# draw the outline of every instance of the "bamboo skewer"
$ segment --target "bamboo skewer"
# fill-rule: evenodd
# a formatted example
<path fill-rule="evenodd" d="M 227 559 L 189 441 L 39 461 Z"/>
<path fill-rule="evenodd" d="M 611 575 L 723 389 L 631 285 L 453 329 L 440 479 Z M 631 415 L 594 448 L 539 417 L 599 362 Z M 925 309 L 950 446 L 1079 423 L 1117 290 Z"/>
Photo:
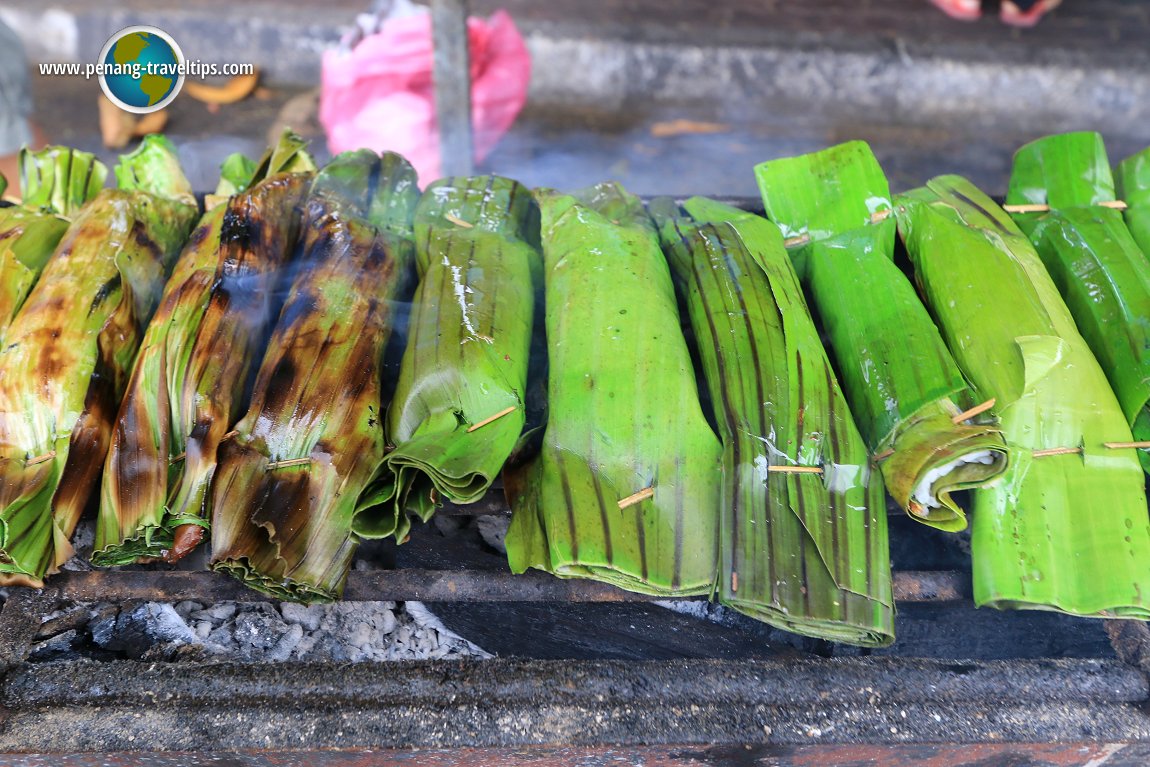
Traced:
<path fill-rule="evenodd" d="M 266 470 L 269 471 L 280 468 L 305 465 L 310 464 L 312 458 L 308 457 L 291 459 L 269 462 L 266 467 Z"/>
<path fill-rule="evenodd" d="M 40 464 L 55 458 L 57 454 L 55 450 L 45 454 L 28 460 L 25 465 L 28 466 L 32 466 Z"/>
<path fill-rule="evenodd" d="M 1055 455 L 1078 454 L 1083 452 L 1082 447 L 1059 447 L 1032 451 L 1032 457 L 1037 458 Z"/>
<path fill-rule="evenodd" d="M 446 220 L 460 227 L 469 229 L 474 228 L 474 224 L 467 222 L 451 213 L 447 213 L 443 215 Z"/>
<path fill-rule="evenodd" d="M 618 506 L 621 511 L 631 506 L 653 497 L 655 492 L 653 487 L 647 487 L 637 492 L 618 501 Z"/>
<path fill-rule="evenodd" d="M 965 421 L 973 418 L 989 410 L 995 406 L 996 402 L 996 398 L 992 398 L 984 402 L 958 414 L 952 418 L 952 422 L 957 425 Z"/>
<path fill-rule="evenodd" d="M 802 466 L 796 465 L 792 466 L 782 465 L 771 465 L 767 467 L 769 472 L 792 473 L 799 473 L 822 474 L 824 470 L 820 467 L 814 466 Z"/>
<path fill-rule="evenodd" d="M 1008 204 L 1002 206 L 1005 211 L 1009 213 L 1018 213 L 1047 212 L 1052 208 L 1047 204 Z M 1103 201 L 1096 203 L 1096 205 L 1117 210 L 1126 210 L 1128 207 L 1127 202 L 1116 200 L 1114 201 Z"/>
<path fill-rule="evenodd" d="M 1126 442 L 1107 442 L 1103 443 L 1105 448 L 1112 449 L 1127 449 L 1131 448 L 1138 449 L 1150 449 L 1150 441 L 1130 441 Z"/>
<path fill-rule="evenodd" d="M 517 409 L 516 406 L 509 406 L 503 410 L 476 423 L 469 427 L 466 431 L 466 433 L 471 433 L 513 412 Z"/>

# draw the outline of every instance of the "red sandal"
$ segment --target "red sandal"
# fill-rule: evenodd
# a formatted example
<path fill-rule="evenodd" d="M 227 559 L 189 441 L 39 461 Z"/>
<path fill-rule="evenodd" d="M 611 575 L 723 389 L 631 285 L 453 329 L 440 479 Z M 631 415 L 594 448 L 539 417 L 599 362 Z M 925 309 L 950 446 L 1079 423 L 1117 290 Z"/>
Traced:
<path fill-rule="evenodd" d="M 1000 13 L 1001 20 L 1006 24 L 1019 27 L 1032 27 L 1036 25 L 1043 15 L 1052 10 L 1060 4 L 1061 0 L 1003 0 Z"/>
<path fill-rule="evenodd" d="M 973 21 L 978 19 L 981 14 L 981 0 L 930 0 L 933 4 L 945 13 L 952 18 L 965 21 Z"/>

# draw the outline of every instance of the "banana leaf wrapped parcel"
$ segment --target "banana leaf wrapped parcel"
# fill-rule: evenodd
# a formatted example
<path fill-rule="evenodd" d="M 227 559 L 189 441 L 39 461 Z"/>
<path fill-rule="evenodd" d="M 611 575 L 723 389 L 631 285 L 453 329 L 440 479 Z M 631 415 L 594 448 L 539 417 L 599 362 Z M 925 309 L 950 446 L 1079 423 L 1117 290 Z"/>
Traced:
<path fill-rule="evenodd" d="M 1024 207 L 1012 216 L 1031 241 L 1063 297 L 1079 329 L 1111 383 L 1136 440 L 1150 444 L 1150 261 L 1135 242 L 1120 210 L 1106 206 L 1115 200 L 1116 190 L 1101 135 L 1083 132 L 1050 136 L 1023 146 L 1016 154 L 1006 203 Z M 1118 449 L 1136 451 L 1145 470 L 1150 473 L 1150 449 L 1127 445 Z M 1044 205 L 1049 210 L 1026 212 L 1025 206 Z"/>
<path fill-rule="evenodd" d="M 894 641 L 894 614 L 884 491 L 880 475 L 871 472 L 869 450 L 855 426 L 818 335 L 777 227 L 759 216 L 699 197 L 686 201 L 682 213 L 671 199 L 654 200 L 650 209 L 659 226 L 663 246 L 684 289 L 723 443 L 719 536 L 721 566 L 718 588 L 719 600 L 751 616 L 788 630 L 828 640 L 881 647 Z"/>
<path fill-rule="evenodd" d="M 1131 234 L 1144 255 L 1150 256 L 1150 147 L 1120 162 L 1115 173 L 1116 191 L 1118 198 L 1126 203 L 1127 207 L 1124 214 L 1124 220 Z"/>
<path fill-rule="evenodd" d="M 101 567 L 163 558 L 173 563 L 196 547 L 210 521 L 209 486 L 215 469 L 217 447 L 242 410 L 242 394 L 272 318 L 272 300 L 277 283 L 294 250 L 301 208 L 314 167 L 299 138 L 288 132 L 256 171 L 255 185 L 243 195 L 217 197 L 220 202 L 203 216 L 176 264 L 157 311 L 146 332 L 117 417 L 103 477 L 93 563 Z M 220 192 L 236 191 L 246 183 L 234 177 L 222 179 Z"/>
<path fill-rule="evenodd" d="M 168 271 L 198 214 L 194 196 L 168 140 L 152 135 L 115 168 L 120 189 L 103 191 L 77 215 L 8 331 L 0 364 L 0 582 L 38 585 L 71 555 L 70 539 L 98 477 L 111 436 L 113 421 L 143 331 L 158 301 Z"/>
<path fill-rule="evenodd" d="M 639 199 L 613 184 L 603 184 L 577 196 L 540 191 L 548 356 L 548 418 L 540 454 L 518 472 L 504 475 L 514 514 L 506 542 L 511 569 L 518 573 L 534 567 L 562 577 L 585 577 L 605 581 L 629 590 L 658 595 L 710 594 L 716 578 L 721 446 L 702 413 L 693 368 L 681 327 L 671 276 L 651 220 Z"/>
<path fill-rule="evenodd" d="M 362 150 L 339 155 L 317 175 L 306 203 L 298 268 L 257 375 L 249 409 L 219 450 L 219 463 L 212 489 L 212 568 L 233 575 L 255 589 L 280 598 L 308 602 L 333 600 L 341 594 L 351 560 L 362 537 L 382 537 L 390 533 L 360 498 L 383 468 L 385 437 L 381 410 L 383 357 L 396 317 L 396 303 L 408 300 L 414 281 L 414 246 L 410 224 L 419 195 L 415 171 L 400 155 Z"/>
<path fill-rule="evenodd" d="M 525 423 L 524 398 L 537 292 L 541 289 L 542 258 L 539 252 L 539 210 L 529 190 L 511 179 L 490 176 L 438 180 L 425 191 L 415 213 L 415 232 L 420 283 L 412 309 L 408 341 L 403 357 L 396 393 L 388 412 L 388 439 L 394 446 L 387 458 L 395 510 L 397 540 L 404 540 L 410 526 L 404 509 L 426 521 L 439 498 L 466 505 L 482 498 L 515 446 Z"/>
<path fill-rule="evenodd" d="M 107 168 L 90 154 L 59 146 L 51 146 L 37 152 L 21 149 L 20 156 L 22 204 L 0 209 L 0 349 L 8 327 L 20 309 L 67 229 L 71 218 L 98 193 L 105 183 Z"/>
<path fill-rule="evenodd" d="M 804 156 L 767 162 L 755 167 L 768 216 L 791 238 L 803 244 L 799 253 L 814 312 L 830 337 L 832 350 L 852 412 L 895 501 L 914 519 L 950 532 L 966 528 L 965 513 L 950 496 L 954 491 L 981 486 L 1001 475 L 1006 465 L 1006 446 L 996 426 L 965 417 L 979 404 L 911 284 L 894 260 L 895 226 L 887 181 L 867 143 L 856 141 Z"/>
<path fill-rule="evenodd" d="M 1032 245 L 1006 212 L 964 178 L 943 175 L 896 199 L 896 215 L 921 289 L 963 371 L 982 397 L 995 399 L 1010 453 L 1009 465 L 1000 482 L 974 492 L 972 548 L 975 605 L 1056 610 L 1084 617 L 1150 618 L 1150 538 L 1143 473 L 1133 452 L 1106 449 L 1104 442 L 1130 440 L 1129 425 L 1110 386 Z"/>

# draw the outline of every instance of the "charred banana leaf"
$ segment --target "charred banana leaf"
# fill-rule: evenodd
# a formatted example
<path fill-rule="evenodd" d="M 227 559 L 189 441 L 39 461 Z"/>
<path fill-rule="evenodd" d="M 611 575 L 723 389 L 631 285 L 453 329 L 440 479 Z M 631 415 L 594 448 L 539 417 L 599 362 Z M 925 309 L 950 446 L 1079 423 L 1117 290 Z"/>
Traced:
<path fill-rule="evenodd" d="M 894 500 L 914 519 L 944 530 L 957 532 L 967 526 L 965 513 L 950 496 L 955 491 L 981 486 L 999 476 L 1006 468 L 1006 445 L 987 413 L 971 420 L 962 415 L 979 404 L 910 282 L 893 261 L 896 228 L 886 179 L 867 143 L 852 142 L 812 154 L 760 164 L 756 171 L 768 215 L 801 250 L 805 276 L 814 311 L 831 340 L 831 348 L 853 413 Z"/>
<path fill-rule="evenodd" d="M 668 198 L 651 203 L 666 252 L 685 293 L 723 443 L 720 530 L 721 569 L 718 584 L 719 600 L 746 614 L 787 630 L 833 641 L 879 647 L 892 642 L 894 613 L 883 485 L 879 475 L 870 473 L 870 455 L 853 421 L 809 313 L 777 227 L 762 218 L 709 200 L 695 197 L 684 204 L 686 215 Z"/>
<path fill-rule="evenodd" d="M 1150 539 L 1143 474 L 1133 451 L 1108 450 L 1103 442 L 1129 440 L 1130 430 L 1114 393 L 1030 242 L 1003 210 L 965 179 L 947 175 L 896 199 L 897 217 L 922 291 L 964 373 L 982 398 L 995 398 L 1010 453 L 1009 465 L 1001 481 L 974 493 L 972 547 L 975 604 L 1001 608 L 1057 610 L 1076 615 L 1146 619 L 1150 614 Z"/>
<path fill-rule="evenodd" d="M 123 158 L 116 171 L 122 188 L 103 191 L 76 217 L 9 330 L 0 362 L 0 581 L 37 585 L 71 555 L 70 539 L 99 475 L 110 440 L 115 414 L 144 329 L 157 303 L 169 268 L 197 217 L 196 203 L 170 143 L 160 137 L 148 137 L 137 151 Z"/>
<path fill-rule="evenodd" d="M 1126 203 L 1125 221 L 1130 232 L 1144 254 L 1150 256 L 1150 147 L 1128 158 L 1119 164 L 1115 178 L 1118 197 Z"/>
<path fill-rule="evenodd" d="M 514 514 L 506 542 L 511 569 L 518 573 L 533 567 L 564 577 L 590 577 L 638 592 L 660 595 L 711 593 L 716 575 L 721 446 L 702 413 L 693 368 L 681 327 L 671 277 L 653 225 L 641 202 L 617 185 L 598 185 L 580 197 L 540 191 L 549 365 L 549 418 L 540 455 L 521 472 L 506 477 Z"/>
<path fill-rule="evenodd" d="M 383 465 L 385 442 L 380 410 L 382 356 L 394 323 L 396 302 L 407 300 L 414 281 L 414 246 L 410 223 L 419 195 L 415 172 L 402 156 L 361 151 L 340 155 L 318 174 L 305 208 L 301 263 L 258 373 L 249 410 L 236 427 L 236 435 L 220 447 L 220 463 L 213 487 L 212 568 L 233 574 L 253 588 L 280 598 L 309 602 L 338 599 L 361 536 L 381 535 L 378 521 L 366 518 L 359 498 Z"/>
<path fill-rule="evenodd" d="M 241 413 L 243 391 L 270 324 L 274 289 L 294 249 L 299 225 L 299 213 L 314 167 L 299 138 L 286 133 L 277 149 L 278 164 L 265 161 L 256 173 L 271 174 L 248 192 L 225 200 L 203 216 L 174 268 L 159 307 L 145 335 L 117 417 L 103 477 L 93 564 L 107 566 L 163 558 L 172 563 L 196 548 L 210 520 L 209 489 L 220 441 Z M 220 191 L 226 192 L 246 184 L 235 175 L 222 180 Z"/>
<path fill-rule="evenodd" d="M 1030 239 L 1062 295 L 1078 327 L 1110 381 L 1133 433 L 1134 441 L 1150 443 L 1150 262 L 1132 237 L 1121 210 L 1106 206 L 1115 200 L 1115 187 L 1102 138 L 1098 133 L 1070 133 L 1043 138 L 1021 148 L 1016 154 L 1007 201 L 1011 205 L 1047 205 L 1048 211 L 1014 213 L 1014 220 Z M 1150 473 L 1150 449 L 1127 445 L 1118 449 L 1138 454 L 1143 468 Z"/>
<path fill-rule="evenodd" d="M 396 539 L 403 540 L 410 526 L 404 508 L 426 521 L 439 498 L 463 505 L 481 499 L 514 447 L 525 423 L 524 400 L 536 293 L 541 284 L 538 208 L 528 189 L 509 179 L 494 177 L 443 179 L 425 191 L 414 217 L 420 279 L 397 389 L 388 413 L 388 438 L 395 447 L 386 461 L 395 484 Z"/>
<path fill-rule="evenodd" d="M 20 309 L 68 227 L 70 220 L 82 206 L 95 197 L 103 186 L 107 175 L 107 168 L 90 154 L 64 147 L 52 146 L 38 152 L 21 150 L 19 160 L 22 180 L 23 202 L 19 205 L 0 209 L 0 349 L 8 327 Z"/>

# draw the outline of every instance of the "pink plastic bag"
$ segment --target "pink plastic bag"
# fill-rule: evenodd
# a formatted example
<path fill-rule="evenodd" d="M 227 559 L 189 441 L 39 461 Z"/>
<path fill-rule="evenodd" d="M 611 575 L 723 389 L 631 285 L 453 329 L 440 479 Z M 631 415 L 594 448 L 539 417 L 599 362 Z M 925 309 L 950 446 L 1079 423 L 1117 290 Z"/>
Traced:
<path fill-rule="evenodd" d="M 434 97 L 432 36 L 430 14 L 425 13 L 386 19 L 378 33 L 367 36 L 352 51 L 332 49 L 325 52 L 322 65 L 322 83 L 319 116 L 333 153 L 366 147 L 378 151 L 389 150 L 401 153 L 412 163 L 424 184 L 442 176 Z M 511 126 L 525 103 L 530 76 L 530 57 L 522 37 L 508 13 L 499 10 L 486 20 L 474 17 L 468 20 L 470 59 L 473 141 L 476 162 L 482 161 Z"/>

